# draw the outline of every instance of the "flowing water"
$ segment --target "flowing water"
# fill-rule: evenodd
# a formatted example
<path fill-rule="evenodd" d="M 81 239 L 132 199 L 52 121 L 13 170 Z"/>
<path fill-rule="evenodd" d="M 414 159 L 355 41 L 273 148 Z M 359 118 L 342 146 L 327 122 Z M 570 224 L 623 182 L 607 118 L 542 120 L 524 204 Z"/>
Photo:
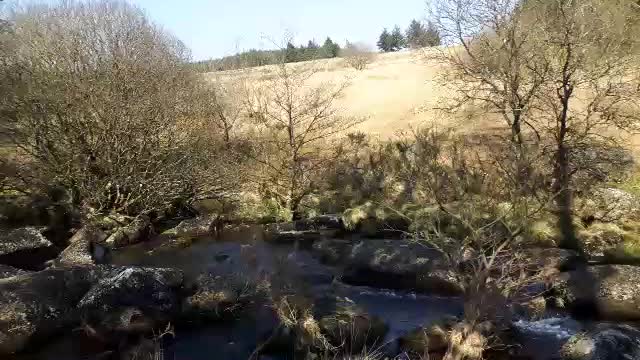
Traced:
<path fill-rule="evenodd" d="M 308 250 L 289 245 L 275 245 L 263 240 L 262 229 L 257 226 L 226 232 L 220 239 L 201 238 L 186 246 L 166 246 L 166 239 L 159 239 L 114 252 L 112 256 L 112 264 L 178 268 L 182 270 L 189 279 L 203 273 L 251 276 L 258 277 L 265 274 L 278 274 L 284 268 L 291 277 L 287 279 L 295 283 L 307 294 L 322 296 L 330 289 L 335 294 L 354 303 L 369 314 L 378 316 L 388 324 L 389 330 L 386 340 L 380 347 L 381 351 L 395 352 L 398 338 L 407 332 L 441 318 L 445 315 L 460 315 L 462 311 L 461 302 L 456 299 L 342 284 L 339 280 L 340 269 L 322 264 Z M 164 346 L 164 360 L 211 360 L 215 359 L 244 360 L 249 357 L 261 340 L 265 339 L 276 322 L 272 311 L 265 305 L 258 305 L 255 309 L 237 319 L 202 327 L 188 328 L 176 327 L 176 337 Z M 537 360 L 546 360 L 574 330 L 575 324 L 566 324 L 561 320 L 536 323 L 521 322 L 516 324 L 519 333 L 523 334 L 527 344 L 523 352 Z M 91 347 L 81 337 L 66 336 L 34 354 L 22 356 L 18 360 L 63 360 L 102 359 L 98 352 L 86 350 Z M 287 357 L 261 357 L 261 359 L 283 360 Z"/>

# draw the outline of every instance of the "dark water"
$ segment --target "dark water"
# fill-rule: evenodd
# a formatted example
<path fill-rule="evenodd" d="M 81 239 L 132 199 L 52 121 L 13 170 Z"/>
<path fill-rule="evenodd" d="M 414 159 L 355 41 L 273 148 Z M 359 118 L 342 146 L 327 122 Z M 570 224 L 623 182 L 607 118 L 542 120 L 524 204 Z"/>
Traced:
<path fill-rule="evenodd" d="M 355 304 L 369 313 L 381 317 L 390 328 L 385 343 L 379 345 L 381 349 L 394 350 L 397 338 L 407 332 L 441 318 L 445 315 L 459 315 L 462 310 L 460 300 L 342 284 L 338 279 L 339 270 L 322 264 L 307 250 L 290 245 L 276 245 L 263 241 L 261 228 L 250 227 L 227 232 L 220 239 L 204 238 L 195 240 L 190 246 L 168 245 L 166 239 L 160 239 L 115 252 L 112 257 L 113 264 L 158 267 L 171 267 L 183 270 L 186 276 L 193 278 L 203 273 L 240 275 L 250 277 L 270 276 L 284 283 L 291 282 L 307 295 L 320 297 L 329 291 Z M 251 311 L 235 320 L 194 328 L 176 327 L 176 337 L 164 344 L 164 360 L 205 360 L 219 359 L 242 360 L 247 359 L 259 343 L 268 336 L 276 321 L 272 309 L 265 305 L 258 304 Z M 99 351 L 80 336 L 66 336 L 52 343 L 36 354 L 21 356 L 18 360 L 70 360 L 111 358 L 106 354 L 98 355 Z M 537 333 L 534 328 L 526 337 L 535 349 L 526 351 L 536 359 L 548 359 L 545 349 L 535 350 L 541 344 L 556 339 L 556 334 Z M 261 359 L 285 359 L 261 357 Z"/>

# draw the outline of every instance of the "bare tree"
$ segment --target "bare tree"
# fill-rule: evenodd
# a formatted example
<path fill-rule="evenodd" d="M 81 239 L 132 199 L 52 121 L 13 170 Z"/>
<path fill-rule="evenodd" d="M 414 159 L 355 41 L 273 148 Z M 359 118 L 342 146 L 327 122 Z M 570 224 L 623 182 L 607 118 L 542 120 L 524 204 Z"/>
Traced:
<path fill-rule="evenodd" d="M 241 125 L 241 122 L 245 116 L 244 105 L 242 102 L 245 94 L 245 86 L 242 79 L 236 80 L 216 79 L 210 83 L 204 83 L 200 93 L 199 105 L 200 103 L 202 111 L 201 116 L 207 119 L 214 128 L 216 133 L 222 134 L 224 143 L 228 146 L 232 141 L 235 133 Z"/>
<path fill-rule="evenodd" d="M 29 166 L 30 185 L 34 188 L 56 184 L 68 189 L 76 202 L 96 211 L 117 211 L 134 214 L 163 208 L 180 198 L 188 198 L 201 191 L 215 191 L 219 184 L 216 174 L 202 179 L 194 171 L 198 167 L 193 165 L 203 154 L 194 152 L 202 143 L 201 132 L 188 121 L 194 116 L 193 93 L 200 80 L 185 66 L 190 54 L 180 41 L 149 22 L 141 10 L 125 2 L 104 0 L 88 2 L 63 2 L 57 5 L 34 5 L 19 9 L 11 16 L 12 30 L 9 37 L 16 47 L 4 60 L 3 83 L 11 84 L 8 96 L 3 96 L 0 111 L 3 120 L 2 132 L 11 139 L 24 164 Z"/>
<path fill-rule="evenodd" d="M 346 64 L 351 67 L 355 69 L 360 71 L 365 69 L 375 58 L 375 53 L 364 44 L 347 42 L 346 46 L 342 51 L 342 56 L 345 60 Z"/>
<path fill-rule="evenodd" d="M 419 212 L 408 218 L 414 225 L 413 238 L 440 253 L 444 259 L 443 264 L 450 277 L 463 288 L 464 320 L 449 333 L 449 348 L 444 359 L 481 359 L 484 350 L 501 346 L 499 337 L 494 335 L 510 326 L 510 314 L 507 303 L 527 300 L 523 290 L 543 277 L 539 264 L 526 253 L 527 241 L 523 236 L 531 222 L 544 210 L 546 204 L 542 204 L 535 199 L 521 196 L 512 174 L 503 163 L 515 160 L 507 144 L 486 141 L 482 144 L 471 143 L 452 133 L 428 129 L 416 132 L 404 142 L 405 148 L 404 163 L 411 163 L 406 166 L 407 172 L 399 171 L 400 179 L 405 175 L 411 177 L 416 188 L 425 200 L 420 204 L 429 211 Z"/>
<path fill-rule="evenodd" d="M 460 0 L 443 0 L 435 7 L 440 31 L 451 46 L 436 55 L 450 66 L 451 71 L 445 76 L 458 92 L 457 104 L 482 103 L 488 111 L 500 113 L 511 130 L 511 142 L 517 148 L 520 160 L 516 164 L 516 172 L 521 174 L 518 181 L 526 184 L 526 178 L 533 175 L 529 164 L 532 153 L 545 152 L 552 155 L 553 197 L 555 195 L 559 226 L 563 234 L 562 246 L 576 249 L 580 248 L 573 229 L 572 208 L 572 177 L 578 170 L 571 158 L 572 149 L 583 148 L 596 140 L 614 140 L 606 135 L 611 128 L 632 129 L 637 125 L 637 111 L 638 87 L 633 85 L 634 63 L 637 59 L 632 29 L 637 29 L 628 14 L 638 13 L 633 1 L 620 0 L 613 3 L 599 0 L 562 1 Z M 526 144 L 537 144 L 533 148 Z"/>
<path fill-rule="evenodd" d="M 562 246 L 580 250 L 580 245 L 576 237 L 573 221 L 573 193 L 575 188 L 572 179 L 580 169 L 577 165 L 576 157 L 580 148 L 588 147 L 592 144 L 607 143 L 614 145 L 619 137 L 611 135 L 611 129 L 636 130 L 640 120 L 638 103 L 640 93 L 633 77 L 636 72 L 638 54 L 629 50 L 635 47 L 628 15 L 637 12 L 634 2 L 624 1 L 611 2 L 595 0 L 570 2 L 554 1 L 550 2 L 534 1 L 527 3 L 526 10 L 537 26 L 535 33 L 535 50 L 540 54 L 547 68 L 547 78 L 536 98 L 536 126 L 547 138 L 553 149 L 553 190 L 557 195 L 556 202 L 560 229 L 562 234 Z"/>
<path fill-rule="evenodd" d="M 358 123 L 359 119 L 341 116 L 335 104 L 347 86 L 346 82 L 334 84 L 317 81 L 314 77 L 317 71 L 313 64 L 298 64 L 290 65 L 283 63 L 274 68 L 274 73 L 251 91 L 247 101 L 250 115 L 254 118 L 257 128 L 250 156 L 261 166 L 257 173 L 257 180 L 264 191 L 277 199 L 282 206 L 290 210 L 295 218 L 300 216 L 300 205 L 303 199 L 317 190 L 320 184 L 318 176 L 332 161 L 332 141 L 337 134 L 349 129 Z"/>

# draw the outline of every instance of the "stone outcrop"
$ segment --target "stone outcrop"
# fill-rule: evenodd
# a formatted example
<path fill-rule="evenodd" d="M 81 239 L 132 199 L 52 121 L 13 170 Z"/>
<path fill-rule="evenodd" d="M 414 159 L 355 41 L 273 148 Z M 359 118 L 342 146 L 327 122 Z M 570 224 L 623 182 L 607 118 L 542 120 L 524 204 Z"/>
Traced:
<path fill-rule="evenodd" d="M 462 291 L 461 287 L 456 282 L 452 273 L 447 270 L 439 253 L 419 244 L 402 240 L 362 240 L 354 243 L 341 240 L 322 240 L 313 245 L 313 252 L 323 260 L 335 264 L 343 265 L 346 269 L 342 277 L 344 282 L 354 285 L 362 285 L 383 288 L 414 291 L 444 295 L 459 295 Z"/>
<path fill-rule="evenodd" d="M 107 333 L 117 331 L 132 332 L 149 330 L 157 323 L 170 320 L 180 309 L 180 291 L 183 284 L 183 275 L 179 270 L 129 267 L 97 266 L 93 267 L 75 267 L 48 269 L 40 272 L 15 276 L 0 280 L 0 355 L 12 354 L 23 350 L 32 342 L 41 340 L 79 325 L 81 321 L 96 330 Z"/>
<path fill-rule="evenodd" d="M 567 360 L 627 360 L 640 358 L 640 331 L 628 325 L 598 324 L 591 331 L 573 336 L 566 342 L 561 351 L 562 359 Z"/>
<path fill-rule="evenodd" d="M 108 237 L 104 243 L 107 246 L 111 248 L 117 248 L 138 243 L 144 240 L 151 231 L 151 227 L 150 220 L 145 217 L 139 217 L 132 220 L 128 225 L 118 228 Z"/>
<path fill-rule="evenodd" d="M 32 227 L 24 227 L 0 232 L 0 264 L 3 264 L 19 268 L 30 270 L 38 270 L 43 268 L 46 261 L 54 258 L 57 254 L 56 248 L 43 234 L 44 228 Z"/>
<path fill-rule="evenodd" d="M 107 234 L 101 230 L 93 227 L 83 227 L 72 236 L 66 249 L 61 252 L 56 261 L 56 265 L 63 266 L 87 266 L 104 263 L 107 258 L 109 249 L 102 245 L 107 236 Z"/>
<path fill-rule="evenodd" d="M 569 272 L 564 275 L 557 287 L 564 290 L 564 296 L 568 305 L 576 311 L 586 312 L 581 316 L 589 316 L 605 320 L 624 320 L 629 321 L 640 320 L 640 267 L 627 265 L 597 265 Z"/>

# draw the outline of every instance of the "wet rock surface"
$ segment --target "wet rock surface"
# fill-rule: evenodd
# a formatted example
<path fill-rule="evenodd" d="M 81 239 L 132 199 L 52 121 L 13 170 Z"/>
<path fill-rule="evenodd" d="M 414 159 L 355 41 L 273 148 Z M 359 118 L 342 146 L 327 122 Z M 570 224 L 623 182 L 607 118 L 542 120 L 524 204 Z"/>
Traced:
<path fill-rule="evenodd" d="M 627 360 L 640 358 L 640 330 L 627 325 L 599 324 L 587 332 L 573 336 L 562 348 L 561 353 L 563 360 Z"/>
<path fill-rule="evenodd" d="M 600 265 L 587 267 L 567 273 L 563 279 L 565 288 L 565 299 L 575 311 L 585 312 L 592 317 L 604 320 L 625 320 L 629 321 L 640 320 L 640 267 L 628 265 Z"/>
<path fill-rule="evenodd" d="M 114 248 L 118 248 L 138 243 L 144 240 L 151 232 L 151 227 L 150 220 L 146 217 L 139 217 L 134 219 L 128 224 L 118 228 L 106 239 L 104 243 L 107 247 Z"/>
<path fill-rule="evenodd" d="M 107 234 L 98 228 L 90 227 L 83 227 L 74 234 L 69 241 L 69 245 L 61 253 L 56 260 L 56 264 L 60 266 L 87 266 L 105 263 L 108 256 L 108 248 L 101 245 L 107 237 Z"/>
<path fill-rule="evenodd" d="M 202 215 L 195 218 L 183 220 L 175 228 L 165 231 L 164 234 L 180 237 L 194 237 L 207 235 L 212 233 L 216 230 L 216 226 L 220 223 L 220 217 L 215 214 L 209 214 L 205 215 Z"/>
<path fill-rule="evenodd" d="M 155 321 L 164 320 L 175 311 L 178 311 L 177 290 L 183 283 L 182 273 L 177 270 L 103 266 L 50 269 L 35 273 L 0 280 L 0 342 L 0 354 L 10 354 L 24 350 L 28 344 L 41 341 L 66 329 L 80 325 L 81 320 L 88 325 L 113 330 L 144 323 L 149 319 Z"/>
<path fill-rule="evenodd" d="M 393 289 L 415 291 L 450 296 L 461 294 L 462 290 L 451 273 L 447 270 L 439 253 L 420 244 L 403 240 L 361 240 L 353 242 L 342 240 L 322 240 L 313 245 L 313 251 L 319 258 L 330 263 L 343 266 L 345 270 L 341 279 L 345 282 L 351 284 Z"/>
<path fill-rule="evenodd" d="M 16 276 L 24 275 L 29 274 L 32 272 L 16 268 L 6 265 L 1 265 L 0 263 L 0 280 Z"/>
<path fill-rule="evenodd" d="M 0 231 L 0 264 L 3 264 L 29 270 L 37 270 L 41 269 L 46 261 L 54 258 L 57 254 L 57 250 L 53 244 L 43 235 L 44 228 L 34 227 L 24 227 L 15 229 Z"/>

